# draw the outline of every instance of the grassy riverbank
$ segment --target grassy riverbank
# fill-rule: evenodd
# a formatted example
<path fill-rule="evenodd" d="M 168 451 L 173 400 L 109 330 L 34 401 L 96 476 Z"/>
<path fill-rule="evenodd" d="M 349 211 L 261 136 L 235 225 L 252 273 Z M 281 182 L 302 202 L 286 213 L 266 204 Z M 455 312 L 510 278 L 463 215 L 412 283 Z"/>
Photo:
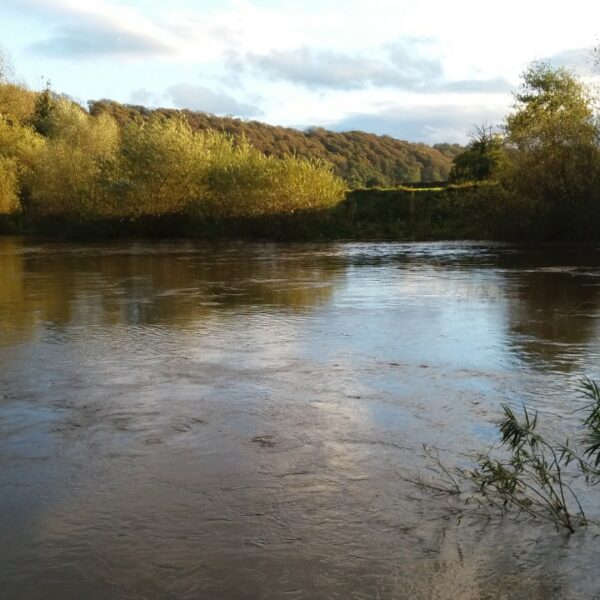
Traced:
<path fill-rule="evenodd" d="M 519 237 L 519 223 L 527 231 L 524 217 L 515 218 L 515 209 L 499 186 L 487 184 L 423 189 L 400 188 L 390 189 L 361 189 L 348 192 L 344 200 L 332 207 L 315 210 L 304 210 L 247 217 L 204 217 L 183 212 L 160 215 L 145 215 L 129 218 L 76 218 L 59 215 L 34 216 L 14 215 L 0 220 L 0 232 L 78 238 L 131 237 L 182 237 L 207 239 L 238 238 L 288 240 L 366 239 L 417 240 L 456 239 L 510 239 Z"/>

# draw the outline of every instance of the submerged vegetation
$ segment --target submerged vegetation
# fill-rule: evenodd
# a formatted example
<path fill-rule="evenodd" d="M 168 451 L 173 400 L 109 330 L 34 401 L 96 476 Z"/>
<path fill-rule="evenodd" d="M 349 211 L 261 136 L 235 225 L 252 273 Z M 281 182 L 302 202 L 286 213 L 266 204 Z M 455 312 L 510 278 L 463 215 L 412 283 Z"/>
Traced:
<path fill-rule="evenodd" d="M 183 111 L 151 110 L 104 101 L 90 103 L 89 110 L 49 89 L 36 93 L 5 79 L 0 81 L 0 227 L 10 230 L 52 233 L 115 235 L 255 236 L 283 239 L 345 238 L 396 239 L 597 239 L 600 233 L 600 131 L 591 93 L 571 72 L 535 63 L 526 72 L 513 109 L 502 128 L 480 126 L 465 151 L 455 145 L 440 145 L 434 152 L 455 159 L 451 170 L 435 166 L 431 148 L 421 144 L 414 168 L 396 156 L 404 142 L 360 133 L 332 134 L 319 129 L 304 133 L 247 123 Z M 351 146 L 356 154 L 364 151 L 384 176 L 359 170 L 347 156 L 343 167 L 340 157 Z M 450 183 L 401 186 L 397 183 L 448 176 Z M 272 138 L 257 135 L 268 130 Z M 394 154 L 395 171 L 389 169 Z"/>
<path fill-rule="evenodd" d="M 418 483 L 456 495 L 466 494 L 468 501 L 482 506 L 495 507 L 504 513 L 523 514 L 551 522 L 558 528 L 573 533 L 577 526 L 586 526 L 589 522 L 580 497 L 582 492 L 576 490 L 576 485 L 580 480 L 588 490 L 600 482 L 600 386 L 596 382 L 586 378 L 581 382 L 581 391 L 586 403 L 580 410 L 585 414 L 576 439 L 557 442 L 540 432 L 538 413 L 529 411 L 525 405 L 520 416 L 509 405 L 503 405 L 503 417 L 498 423 L 501 447 L 475 457 L 476 466 L 471 469 L 447 469 L 441 462 L 438 454 L 428 450 L 428 456 L 436 462 L 438 475 L 443 479 L 445 487 Z"/>

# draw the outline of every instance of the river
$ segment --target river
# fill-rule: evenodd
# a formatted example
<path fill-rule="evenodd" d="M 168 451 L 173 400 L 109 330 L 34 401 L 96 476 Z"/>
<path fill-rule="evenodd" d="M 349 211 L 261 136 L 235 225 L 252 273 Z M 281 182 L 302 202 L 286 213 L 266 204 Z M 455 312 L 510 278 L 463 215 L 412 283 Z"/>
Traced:
<path fill-rule="evenodd" d="M 291 244 L 160 242 L 63 243 L 0 237 L 0 595 L 4 600 L 23 599 L 419 599 L 600 599 L 600 546 L 594 526 L 569 536 L 531 519 L 481 518 L 461 510 L 462 501 L 410 483 L 419 476 L 437 479 L 422 445 L 435 446 L 446 465 L 468 465 L 472 454 L 489 448 L 497 439 L 495 424 L 502 403 L 535 407 L 548 430 L 559 438 L 574 431 L 581 376 L 600 377 L 600 254 L 598 246 L 522 246 L 482 243 L 365 243 Z M 600 511 L 600 490 L 592 489 L 589 510 L 597 518 Z"/>

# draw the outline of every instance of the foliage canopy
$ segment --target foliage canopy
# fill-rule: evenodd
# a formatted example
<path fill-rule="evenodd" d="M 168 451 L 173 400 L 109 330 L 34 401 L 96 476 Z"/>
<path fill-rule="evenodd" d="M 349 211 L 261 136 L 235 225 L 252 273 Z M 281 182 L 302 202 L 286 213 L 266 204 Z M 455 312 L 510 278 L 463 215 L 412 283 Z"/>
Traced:
<path fill-rule="evenodd" d="M 320 128 L 310 128 L 304 132 L 294 129 L 269 125 L 255 121 L 248 121 L 227 117 L 219 117 L 205 113 L 185 110 L 159 109 L 151 110 L 141 106 L 124 105 L 110 100 L 101 100 L 89 102 L 90 114 L 97 115 L 106 112 L 110 114 L 121 124 L 144 121 L 159 116 L 176 119 L 185 118 L 194 131 L 210 130 L 224 132 L 237 137 L 243 137 L 255 148 L 267 155 L 281 158 L 292 156 L 332 163 L 334 173 L 344 180 L 350 188 L 375 186 L 389 187 L 411 182 L 428 181 L 443 181 L 447 179 L 454 156 L 464 149 L 457 144 L 437 144 L 433 146 L 399 140 L 388 136 L 381 136 L 359 131 L 335 132 Z"/>
<path fill-rule="evenodd" d="M 524 74 L 522 86 L 516 94 L 514 110 L 507 118 L 505 127 L 507 148 L 509 159 L 502 175 L 504 183 L 536 212 L 547 228 L 549 236 L 556 236 L 566 229 L 576 234 L 585 234 L 592 216 L 598 216 L 598 185 L 600 173 L 600 133 L 590 94 L 584 85 L 570 72 L 564 68 L 555 69 L 544 63 L 533 63 Z"/>
<path fill-rule="evenodd" d="M 470 181 L 482 181 L 495 179 L 504 160 L 504 143 L 500 134 L 494 131 L 493 127 L 486 125 L 477 126 L 471 137 L 471 141 L 466 150 L 455 157 L 453 165 L 449 175 L 449 181 L 455 183 Z"/>
<path fill-rule="evenodd" d="M 59 216 L 85 220 L 187 214 L 211 218 L 247 217 L 315 210 L 335 205 L 345 196 L 346 186 L 332 171 L 331 166 L 321 161 L 288 155 L 281 157 L 267 156 L 242 137 L 211 130 L 195 130 L 184 116 L 153 114 L 144 119 L 134 119 L 119 123 L 108 111 L 92 114 L 71 100 L 53 94 L 49 88 L 37 94 L 12 84 L 0 84 L 0 214 L 8 214 L 24 210 L 32 215 Z M 20 94 L 28 100 L 27 110 L 13 110 L 14 103 L 2 101 Z"/>

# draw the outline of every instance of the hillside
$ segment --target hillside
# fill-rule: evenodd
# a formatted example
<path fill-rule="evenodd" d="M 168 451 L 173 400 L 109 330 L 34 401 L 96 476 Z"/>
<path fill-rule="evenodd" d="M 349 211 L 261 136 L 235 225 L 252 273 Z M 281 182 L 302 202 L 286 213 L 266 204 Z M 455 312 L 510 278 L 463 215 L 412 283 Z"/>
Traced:
<path fill-rule="evenodd" d="M 293 154 L 303 157 L 315 157 L 331 162 L 337 172 L 352 188 L 378 186 L 384 187 L 419 181 L 446 181 L 454 156 L 463 149 L 458 144 L 440 144 L 432 146 L 398 140 L 388 136 L 381 136 L 358 131 L 338 133 L 319 128 L 312 128 L 304 132 L 294 129 L 269 125 L 255 121 L 246 121 L 229 117 L 218 117 L 207 113 L 166 109 L 148 109 L 141 106 L 125 105 L 109 100 L 89 102 L 90 113 L 95 116 L 105 112 L 112 115 L 122 124 L 132 120 L 144 119 L 154 113 L 170 116 L 184 114 L 194 130 L 215 129 L 238 135 L 244 134 L 252 144 L 266 154 L 278 156 Z"/>

